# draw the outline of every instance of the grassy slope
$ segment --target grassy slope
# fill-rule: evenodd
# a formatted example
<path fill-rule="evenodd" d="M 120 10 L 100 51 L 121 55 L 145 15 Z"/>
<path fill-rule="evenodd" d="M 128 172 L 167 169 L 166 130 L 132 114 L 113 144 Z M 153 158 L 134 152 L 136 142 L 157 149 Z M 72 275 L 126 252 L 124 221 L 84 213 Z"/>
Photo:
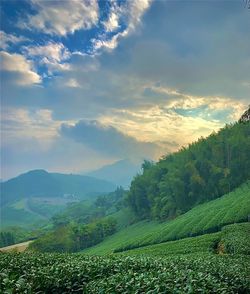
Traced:
<path fill-rule="evenodd" d="M 227 194 L 220 198 L 198 206 L 178 217 L 174 220 L 163 223 L 151 222 L 141 222 L 125 228 L 106 239 L 101 243 L 84 251 L 88 254 L 107 254 L 112 252 L 116 249 L 122 250 L 144 246 L 187 237 L 194 235 L 201 235 L 220 228 L 224 225 L 240 221 L 245 220 L 250 213 L 250 183 L 248 182 L 229 194 Z"/>
<path fill-rule="evenodd" d="M 55 205 L 47 204 L 38 199 L 34 198 L 31 199 L 25 198 L 17 201 L 11 204 L 8 204 L 2 207 L 1 212 L 2 210 L 1 219 L 1 228 L 5 228 L 9 226 L 17 226 L 29 228 L 35 226 L 40 223 L 45 223 L 52 216 L 61 209 L 67 205 Z"/>
<path fill-rule="evenodd" d="M 163 257 L 169 255 L 195 254 L 202 253 L 215 253 L 217 249 L 217 246 L 220 240 L 221 236 L 221 232 L 216 232 L 218 233 L 206 234 L 201 236 L 185 238 L 180 240 L 166 242 L 164 243 L 152 245 L 147 246 L 126 251 L 121 253 L 129 256 L 136 255 L 142 255 L 159 257 Z"/>
<path fill-rule="evenodd" d="M 35 213 L 27 211 L 26 209 L 21 208 L 17 208 L 6 205 L 0 210 L 2 210 L 1 215 L 1 228 L 4 228 L 10 226 L 16 226 L 27 227 L 32 224 L 43 221 L 45 220 Z"/>
<path fill-rule="evenodd" d="M 171 255 L 208 253 L 231 254 L 239 254 L 250 255 L 250 223 L 237 223 L 239 224 L 234 224 L 223 227 L 222 231 L 215 233 L 207 234 L 200 236 L 171 241 L 159 244 L 151 245 L 130 250 L 122 252 L 122 254 L 129 255 L 142 255 L 160 257 Z"/>

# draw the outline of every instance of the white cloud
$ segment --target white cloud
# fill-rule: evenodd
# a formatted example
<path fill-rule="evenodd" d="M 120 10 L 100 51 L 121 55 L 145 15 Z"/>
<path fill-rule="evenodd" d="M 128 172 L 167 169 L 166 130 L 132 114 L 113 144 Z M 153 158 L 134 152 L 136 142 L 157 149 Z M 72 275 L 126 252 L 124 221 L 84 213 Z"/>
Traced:
<path fill-rule="evenodd" d="M 104 48 L 108 50 L 112 50 L 116 48 L 118 44 L 119 39 L 126 37 L 130 34 L 134 32 L 140 23 L 143 15 L 150 6 L 152 1 L 153 0 L 137 0 L 129 1 L 119 6 L 115 0 L 111 2 L 110 13 L 108 19 L 102 22 L 104 27 L 106 31 L 104 34 L 99 35 L 99 37 L 92 40 L 93 46 L 94 51 Z M 108 37 L 106 33 L 118 31 L 117 30 L 120 26 L 121 21 L 125 24 L 125 28 L 121 31 L 118 32 L 110 38 Z"/>
<path fill-rule="evenodd" d="M 126 31 L 120 32 L 115 35 L 110 39 L 106 39 L 105 33 L 102 37 L 100 36 L 99 35 L 99 39 L 93 39 L 92 41 L 94 50 L 98 50 L 102 48 L 104 48 L 111 51 L 117 47 L 119 39 L 122 37 L 123 37 L 127 36 L 128 32 L 128 30 L 124 30 Z"/>
<path fill-rule="evenodd" d="M 83 29 L 89 29 L 97 24 L 99 15 L 99 9 L 97 0 L 77 0 L 63 1 L 57 0 L 53 1 L 33 0 L 31 2 L 34 8 L 37 12 L 37 14 L 29 15 L 27 21 L 23 20 L 19 20 L 19 26 L 22 27 L 32 29 L 34 28 L 48 34 L 54 35 L 60 35 L 64 36 L 69 33 L 73 33 L 78 30 Z"/>
<path fill-rule="evenodd" d="M 4 31 L 0 31 L 0 48 L 4 50 L 8 49 L 10 45 L 15 44 L 21 43 L 26 41 L 30 39 L 27 38 L 22 36 L 18 36 L 18 37 L 14 35 L 5 33 Z"/>
<path fill-rule="evenodd" d="M 64 84 L 66 87 L 75 88 L 79 88 L 80 86 L 76 79 L 72 78 L 71 78 Z"/>
<path fill-rule="evenodd" d="M 152 0 L 135 0 L 133 1 L 129 1 L 128 13 L 128 17 L 129 21 L 128 27 L 130 31 L 135 30 L 137 25 L 141 22 L 141 19 L 146 10 L 150 7 Z"/>
<path fill-rule="evenodd" d="M 186 110 L 206 106 L 210 112 L 221 110 L 221 111 L 231 109 L 231 114 L 230 118 L 233 120 L 237 120 L 244 111 L 246 107 L 246 103 L 242 102 L 230 97 L 212 96 L 198 96 L 192 95 L 185 93 L 180 92 L 179 90 L 165 87 L 161 86 L 153 86 L 149 88 L 152 92 L 152 98 L 154 95 L 154 93 L 163 95 L 161 104 L 170 109 L 178 108 Z M 167 101 L 164 101 L 164 95 L 167 99 Z"/>
<path fill-rule="evenodd" d="M 33 70 L 33 66 L 32 62 L 28 60 L 23 56 L 19 54 L 11 54 L 7 52 L 3 51 L 0 52 L 1 62 L 1 70 L 9 73 L 8 77 L 7 77 L 9 82 L 12 82 L 16 84 L 24 86 L 27 85 L 37 84 L 41 82 L 41 79 L 39 75 Z"/>
<path fill-rule="evenodd" d="M 115 0 L 111 1 L 110 0 L 111 7 L 110 5 L 110 10 L 108 18 L 104 21 L 102 23 L 104 27 L 107 32 L 112 32 L 116 30 L 120 27 L 119 23 L 121 14 L 122 14 L 122 10 L 120 6 L 119 7 Z"/>
<path fill-rule="evenodd" d="M 116 11 L 111 11 L 111 12 L 108 19 L 105 21 L 103 23 L 104 26 L 106 31 L 109 32 L 115 31 L 116 30 L 120 27 L 119 24 L 119 17 L 117 13 L 114 12 Z"/>
<path fill-rule="evenodd" d="M 8 124 L 12 126 L 12 132 L 14 132 L 15 136 L 26 137 L 34 137 L 39 138 L 50 137 L 55 135 L 55 126 L 52 122 L 52 114 L 51 110 L 45 109 L 41 109 L 34 111 L 30 111 L 24 108 L 5 108 L 2 116 L 3 126 L 8 127 Z M 20 130 L 22 131 L 16 134 L 16 130 Z M 5 126 L 5 121 L 8 122 Z M 39 132 L 36 131 L 39 130 Z"/>
<path fill-rule="evenodd" d="M 125 132 L 130 136 L 135 137 L 139 140 L 144 141 L 149 141 L 154 142 L 159 145 L 159 142 L 164 143 L 164 149 L 161 149 L 162 154 L 157 154 L 159 156 L 170 151 L 172 152 L 177 150 L 181 146 L 196 140 L 201 136 L 208 136 L 213 130 L 217 130 L 223 126 L 222 122 L 209 121 L 199 117 L 185 117 L 176 113 L 175 111 L 157 105 L 144 109 L 130 110 L 126 109 L 120 110 L 115 110 L 109 115 L 104 115 L 99 118 L 102 123 L 112 125 L 120 131 Z"/>
<path fill-rule="evenodd" d="M 70 57 L 70 53 L 66 47 L 61 43 L 48 42 L 46 45 L 38 46 L 27 46 L 23 47 L 23 51 L 29 56 L 39 56 L 43 58 L 44 60 L 44 58 L 50 62 L 61 62 L 69 58 Z"/>
<path fill-rule="evenodd" d="M 55 72 L 68 70 L 70 66 L 66 61 L 70 58 L 71 54 L 69 51 L 62 43 L 49 42 L 45 45 L 37 46 L 23 46 L 22 50 L 24 54 L 30 58 L 38 58 L 38 62 L 42 65 L 46 66 L 48 70 L 48 74 L 51 75 Z"/>

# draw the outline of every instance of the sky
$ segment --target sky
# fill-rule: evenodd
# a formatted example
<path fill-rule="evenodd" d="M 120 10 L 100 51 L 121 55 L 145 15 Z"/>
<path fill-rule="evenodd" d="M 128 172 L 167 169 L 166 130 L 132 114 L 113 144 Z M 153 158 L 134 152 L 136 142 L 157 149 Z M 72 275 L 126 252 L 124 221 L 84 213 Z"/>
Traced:
<path fill-rule="evenodd" d="M 76 173 L 89 171 L 124 158 L 136 161 L 145 158 L 155 160 L 186 145 L 219 129 L 226 124 L 237 120 L 247 107 L 250 100 L 250 11 L 242 0 L 199 0 L 193 1 L 165 0 L 112 0 L 108 1 L 86 0 L 0 0 L 1 24 L 0 38 L 1 42 L 0 56 L 1 62 L 1 179 L 7 179 L 32 169 L 45 169 L 51 171 Z"/>

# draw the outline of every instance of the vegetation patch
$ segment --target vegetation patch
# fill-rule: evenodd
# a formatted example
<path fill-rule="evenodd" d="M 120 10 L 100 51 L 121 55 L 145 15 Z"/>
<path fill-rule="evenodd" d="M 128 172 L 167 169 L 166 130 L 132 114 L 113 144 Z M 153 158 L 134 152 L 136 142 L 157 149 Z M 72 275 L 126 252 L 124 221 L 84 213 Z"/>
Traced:
<path fill-rule="evenodd" d="M 120 256 L 100 257 L 94 256 L 90 257 L 79 254 L 61 254 L 57 253 L 49 254 L 32 253 L 26 254 L 12 254 L 4 253 L 0 255 L 0 266 L 2 270 L 0 277 L 0 289 L 2 293 L 124 293 L 227 293 L 248 293 L 250 286 L 249 276 L 250 272 L 249 264 L 250 261 L 248 257 L 242 256 L 232 257 L 228 256 L 208 255 L 184 256 L 171 256 L 170 258 L 128 257 Z"/>
<path fill-rule="evenodd" d="M 222 197 L 195 207 L 193 209 L 171 221 L 161 223 L 157 222 L 150 222 L 144 221 L 128 227 L 118 232 L 101 243 L 94 247 L 87 250 L 87 254 L 103 254 L 110 253 L 114 250 L 117 252 L 154 244 L 180 239 L 192 236 L 202 235 L 208 233 L 220 231 L 223 226 L 236 222 L 247 221 L 248 216 L 250 213 L 250 186 L 249 182 L 232 192 Z"/>
<path fill-rule="evenodd" d="M 250 145 L 250 125 L 249 121 L 245 123 L 236 123 L 231 125 L 227 125 L 217 133 L 212 133 L 208 138 L 202 138 L 177 152 L 166 156 L 156 163 L 145 161 L 142 167 L 143 173 L 136 176 L 132 182 L 128 197 L 128 203 L 139 219 L 149 219 L 164 220 L 173 218 L 186 212 L 197 205 L 220 197 L 228 193 L 238 187 L 246 181 L 250 179 L 250 159 L 249 155 Z"/>
<path fill-rule="evenodd" d="M 234 224 L 227 226 L 222 229 L 222 237 L 220 243 L 221 248 L 223 248 L 222 252 L 226 253 L 235 254 L 243 254 L 250 255 L 250 223 L 244 223 L 240 224 Z"/>
<path fill-rule="evenodd" d="M 187 238 L 175 241 L 171 241 L 159 244 L 142 247 L 123 252 L 123 254 L 131 256 L 132 255 L 142 255 L 158 257 L 163 257 L 171 255 L 189 254 L 206 253 L 217 253 L 217 247 L 221 237 L 221 232 L 217 232 L 219 233 L 208 234 L 196 237 Z"/>

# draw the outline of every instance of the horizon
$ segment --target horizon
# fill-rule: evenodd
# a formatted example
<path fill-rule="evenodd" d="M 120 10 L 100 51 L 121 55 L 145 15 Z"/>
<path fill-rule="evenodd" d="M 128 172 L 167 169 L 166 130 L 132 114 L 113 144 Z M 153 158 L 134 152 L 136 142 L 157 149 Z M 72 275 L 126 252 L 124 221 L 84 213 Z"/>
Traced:
<path fill-rule="evenodd" d="M 243 1 L 193 2 L 139 0 L 135 1 L 62 1 L 59 6 L 57 1 L 46 2 L 38 0 L 22 1 L 11 1 L 3 0 L 0 4 L 2 19 L 7 20 L 1 23 L 1 122 L 1 180 L 5 181 L 29 170 L 40 169 L 62 173 L 90 172 L 124 159 L 137 160 L 141 158 L 149 158 L 156 161 L 163 155 L 174 152 L 187 145 L 239 119 L 248 106 L 250 90 L 249 56 L 250 40 L 245 37 L 250 26 L 249 10 L 245 7 Z"/>

